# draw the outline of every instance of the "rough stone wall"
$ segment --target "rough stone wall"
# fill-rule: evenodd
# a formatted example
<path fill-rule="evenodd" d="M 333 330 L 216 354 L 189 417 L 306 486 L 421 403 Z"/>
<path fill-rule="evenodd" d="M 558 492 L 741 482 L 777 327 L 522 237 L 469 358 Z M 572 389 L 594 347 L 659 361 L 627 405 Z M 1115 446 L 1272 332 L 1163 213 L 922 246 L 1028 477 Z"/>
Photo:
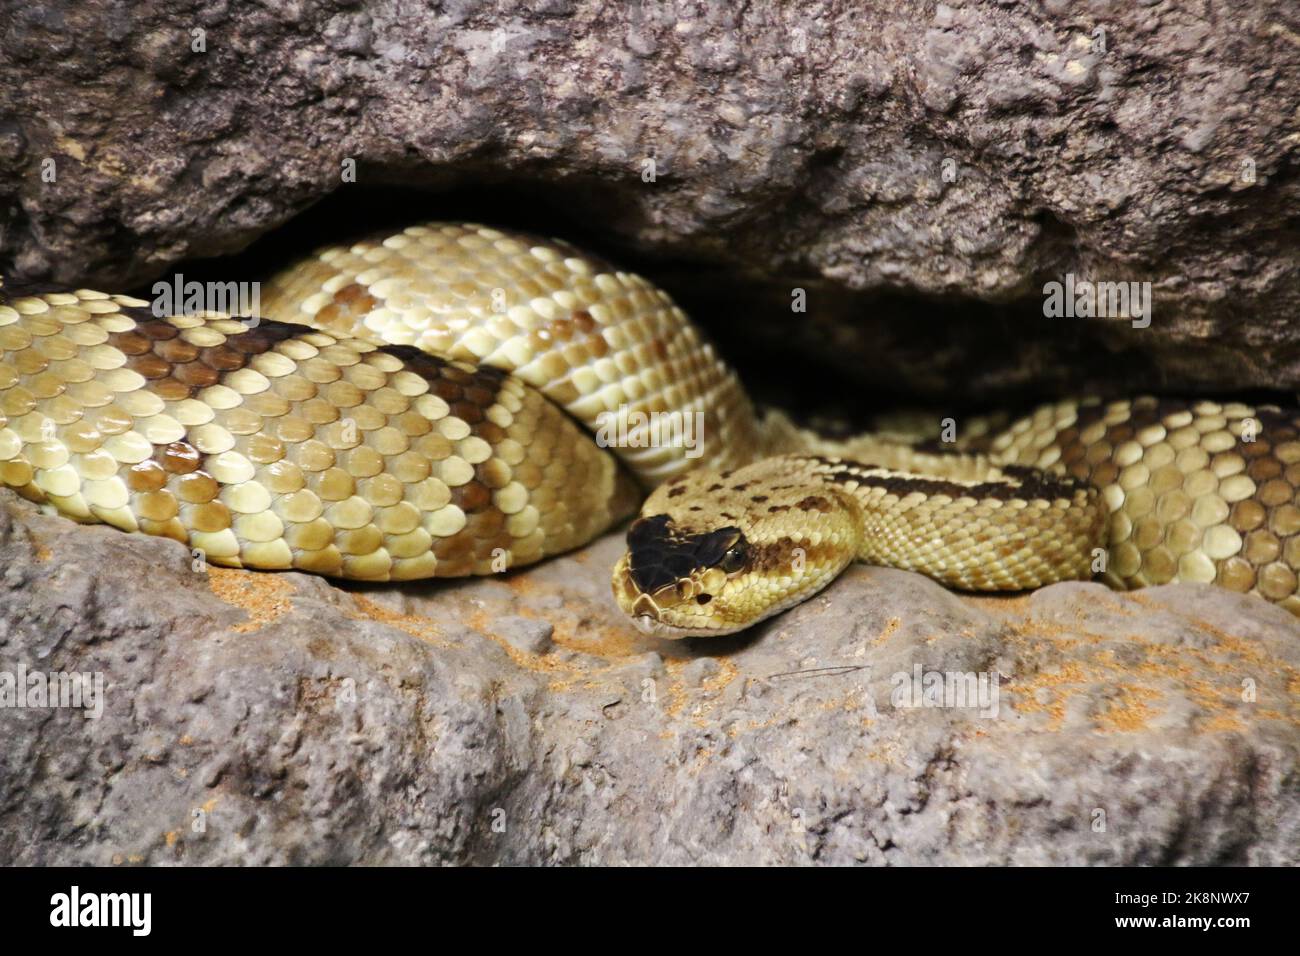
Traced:
<path fill-rule="evenodd" d="M 423 4 L 402 0 L 294 0 L 253 4 L 141 0 L 55 0 L 0 7 L 0 268 L 30 277 L 125 288 L 185 259 L 234 253 L 328 194 L 383 183 L 455 192 L 498 184 L 531 190 L 559 230 L 578 225 L 632 255 L 708 264 L 708 275 L 681 283 L 684 297 L 718 295 L 733 308 L 703 318 L 717 325 L 744 323 L 771 342 L 798 335 L 805 348 L 886 385 L 941 396 L 973 382 L 990 390 L 1025 387 L 1300 388 L 1295 153 L 1300 140 L 1300 20 L 1291 5 L 1272 2 L 994 2 L 590 3 L 559 1 Z M 1107 281 L 1139 280 L 1153 283 L 1153 325 L 1139 332 L 1123 321 L 1047 320 L 1041 314 L 1041 284 L 1066 272 Z M 807 315 L 790 313 L 790 288 L 813 289 Z M 903 313 L 876 307 L 879 292 L 904 294 Z M 1000 308 L 973 316 L 959 306 L 980 299 Z M 504 221 L 522 203 L 484 210 Z M 343 183 L 344 160 L 356 161 L 356 182 Z"/>

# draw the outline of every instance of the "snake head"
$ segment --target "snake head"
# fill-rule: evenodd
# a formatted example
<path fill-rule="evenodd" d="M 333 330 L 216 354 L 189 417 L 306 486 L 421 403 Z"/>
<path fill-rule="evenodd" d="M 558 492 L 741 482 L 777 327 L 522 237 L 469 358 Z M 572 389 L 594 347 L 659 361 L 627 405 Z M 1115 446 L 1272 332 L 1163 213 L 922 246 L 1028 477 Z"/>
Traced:
<path fill-rule="evenodd" d="M 654 636 L 672 638 L 725 635 L 739 631 L 812 595 L 843 569 L 855 556 L 857 536 L 855 517 L 837 493 L 810 494 L 807 486 L 783 484 L 775 479 L 770 466 L 764 463 L 732 472 L 694 472 L 674 479 L 654 492 L 627 533 L 627 550 L 614 569 L 612 584 L 617 603 L 641 631 Z"/>

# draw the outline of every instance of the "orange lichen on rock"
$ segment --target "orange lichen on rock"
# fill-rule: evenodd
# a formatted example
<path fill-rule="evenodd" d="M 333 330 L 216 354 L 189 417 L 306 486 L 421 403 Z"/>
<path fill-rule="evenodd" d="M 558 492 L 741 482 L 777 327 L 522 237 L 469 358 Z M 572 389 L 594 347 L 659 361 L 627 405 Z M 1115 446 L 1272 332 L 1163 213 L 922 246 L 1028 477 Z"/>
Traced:
<path fill-rule="evenodd" d="M 435 624 L 428 618 L 413 614 L 406 614 L 386 608 L 373 600 L 358 593 L 349 594 L 357 609 L 355 614 L 348 615 L 355 619 L 365 618 L 394 627 L 424 642 L 440 647 L 450 647 L 450 643 L 441 637 Z"/>
<path fill-rule="evenodd" d="M 881 632 L 872 642 L 872 646 L 879 646 L 883 644 L 897 631 L 901 624 L 901 618 L 895 616 L 888 619 L 885 626 Z"/>
<path fill-rule="evenodd" d="M 687 705 L 696 702 L 688 716 L 699 726 L 705 726 L 707 717 L 713 710 L 720 694 L 739 675 L 739 669 L 734 661 L 724 657 L 714 659 L 718 665 L 716 672 L 702 678 L 696 688 L 688 687 L 682 671 L 687 666 L 693 662 L 694 658 L 669 659 L 665 661 L 665 667 L 670 679 L 663 713 L 674 718 L 681 716 Z"/>
<path fill-rule="evenodd" d="M 1150 704 L 1164 696 L 1155 689 L 1140 685 L 1125 685 L 1117 688 L 1114 698 L 1107 701 L 1105 708 L 1096 718 L 1096 723 L 1099 730 L 1117 732 L 1136 732 L 1146 728 L 1149 720 L 1158 713 Z"/>
<path fill-rule="evenodd" d="M 293 585 L 281 575 L 252 572 L 211 566 L 207 569 L 210 589 L 220 600 L 244 611 L 249 616 L 247 621 L 232 628 L 238 633 L 254 632 L 277 620 L 292 609 L 292 595 L 297 592 Z"/>
<path fill-rule="evenodd" d="M 595 614 L 579 615 L 571 613 L 555 614 L 549 619 L 554 628 L 552 639 L 557 646 L 580 653 L 606 659 L 614 659 L 634 657 L 647 651 L 647 646 L 630 624 L 617 620 L 613 623 L 605 623 L 609 617 Z"/>
<path fill-rule="evenodd" d="M 1260 645 L 1141 595 L 1127 595 L 1123 600 L 1168 613 L 1213 639 L 1208 646 L 1157 641 L 1136 632 L 1103 634 L 1086 630 L 1086 608 L 1078 606 L 1075 625 L 1035 616 L 1032 604 L 1018 607 L 1019 617 L 1008 619 L 1007 640 L 1023 649 L 1020 656 L 1039 660 L 1039 669 L 1019 678 L 1009 692 L 1018 711 L 1049 714 L 1048 731 L 1063 729 L 1069 702 L 1102 686 L 1112 689 L 1101 712 L 1094 716 L 1094 728 L 1101 732 L 1131 732 L 1148 729 L 1150 720 L 1163 712 L 1156 702 L 1176 692 L 1192 701 L 1201 710 L 1193 725 L 1200 732 L 1235 732 L 1244 729 L 1244 720 L 1283 720 L 1300 727 L 1300 710 L 1293 705 L 1300 678 L 1295 669 Z M 1289 689 L 1283 710 L 1262 707 L 1243 709 L 1242 680 L 1278 673 Z M 1067 654 L 1074 659 L 1054 665 L 1053 658 Z M 1122 645 L 1130 649 L 1121 660 L 1116 649 Z M 1007 603 L 990 604 L 991 608 L 1007 609 Z M 1122 608 L 1127 618 L 1136 613 L 1129 607 Z"/>

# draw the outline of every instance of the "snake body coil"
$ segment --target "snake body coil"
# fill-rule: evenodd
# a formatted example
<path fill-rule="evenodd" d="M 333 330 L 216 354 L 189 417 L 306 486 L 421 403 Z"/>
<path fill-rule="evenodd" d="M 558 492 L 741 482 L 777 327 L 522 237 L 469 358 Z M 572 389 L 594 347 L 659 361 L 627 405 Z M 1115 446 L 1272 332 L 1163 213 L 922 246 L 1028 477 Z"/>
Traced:
<path fill-rule="evenodd" d="M 1091 576 L 1101 555 L 1104 581 L 1121 588 L 1188 579 L 1251 591 L 1300 614 L 1300 418 L 1276 408 L 1147 398 L 1126 402 L 1071 401 L 1045 406 L 999 434 L 978 435 L 949 455 L 872 438 L 825 443 L 753 408 L 736 377 L 663 291 L 562 244 L 465 224 L 429 224 L 374 241 L 326 249 L 270 280 L 260 323 L 211 314 L 155 316 L 142 301 L 87 290 L 23 294 L 0 287 L 0 481 L 59 514 L 184 541 L 218 564 L 381 581 L 491 573 L 578 546 L 634 512 L 642 488 L 653 488 L 613 577 L 618 602 L 645 630 L 673 635 L 733 632 L 810 595 L 854 559 L 911 568 L 963 589 L 1011 589 Z M 698 420 L 701 458 L 672 443 L 634 442 L 604 450 L 583 431 L 669 413 Z"/>

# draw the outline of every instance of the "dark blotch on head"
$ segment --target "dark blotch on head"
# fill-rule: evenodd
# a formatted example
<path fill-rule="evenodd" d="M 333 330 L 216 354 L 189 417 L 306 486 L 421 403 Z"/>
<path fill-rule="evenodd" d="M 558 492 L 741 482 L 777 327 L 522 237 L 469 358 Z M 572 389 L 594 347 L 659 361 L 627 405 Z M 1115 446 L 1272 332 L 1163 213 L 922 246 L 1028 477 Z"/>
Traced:
<path fill-rule="evenodd" d="M 690 575 L 693 571 L 718 566 L 729 572 L 737 570 L 743 565 L 748 545 L 739 528 L 729 526 L 706 532 L 681 533 L 666 514 L 637 519 L 628 531 L 629 568 L 632 581 L 642 592 L 651 593 Z"/>

